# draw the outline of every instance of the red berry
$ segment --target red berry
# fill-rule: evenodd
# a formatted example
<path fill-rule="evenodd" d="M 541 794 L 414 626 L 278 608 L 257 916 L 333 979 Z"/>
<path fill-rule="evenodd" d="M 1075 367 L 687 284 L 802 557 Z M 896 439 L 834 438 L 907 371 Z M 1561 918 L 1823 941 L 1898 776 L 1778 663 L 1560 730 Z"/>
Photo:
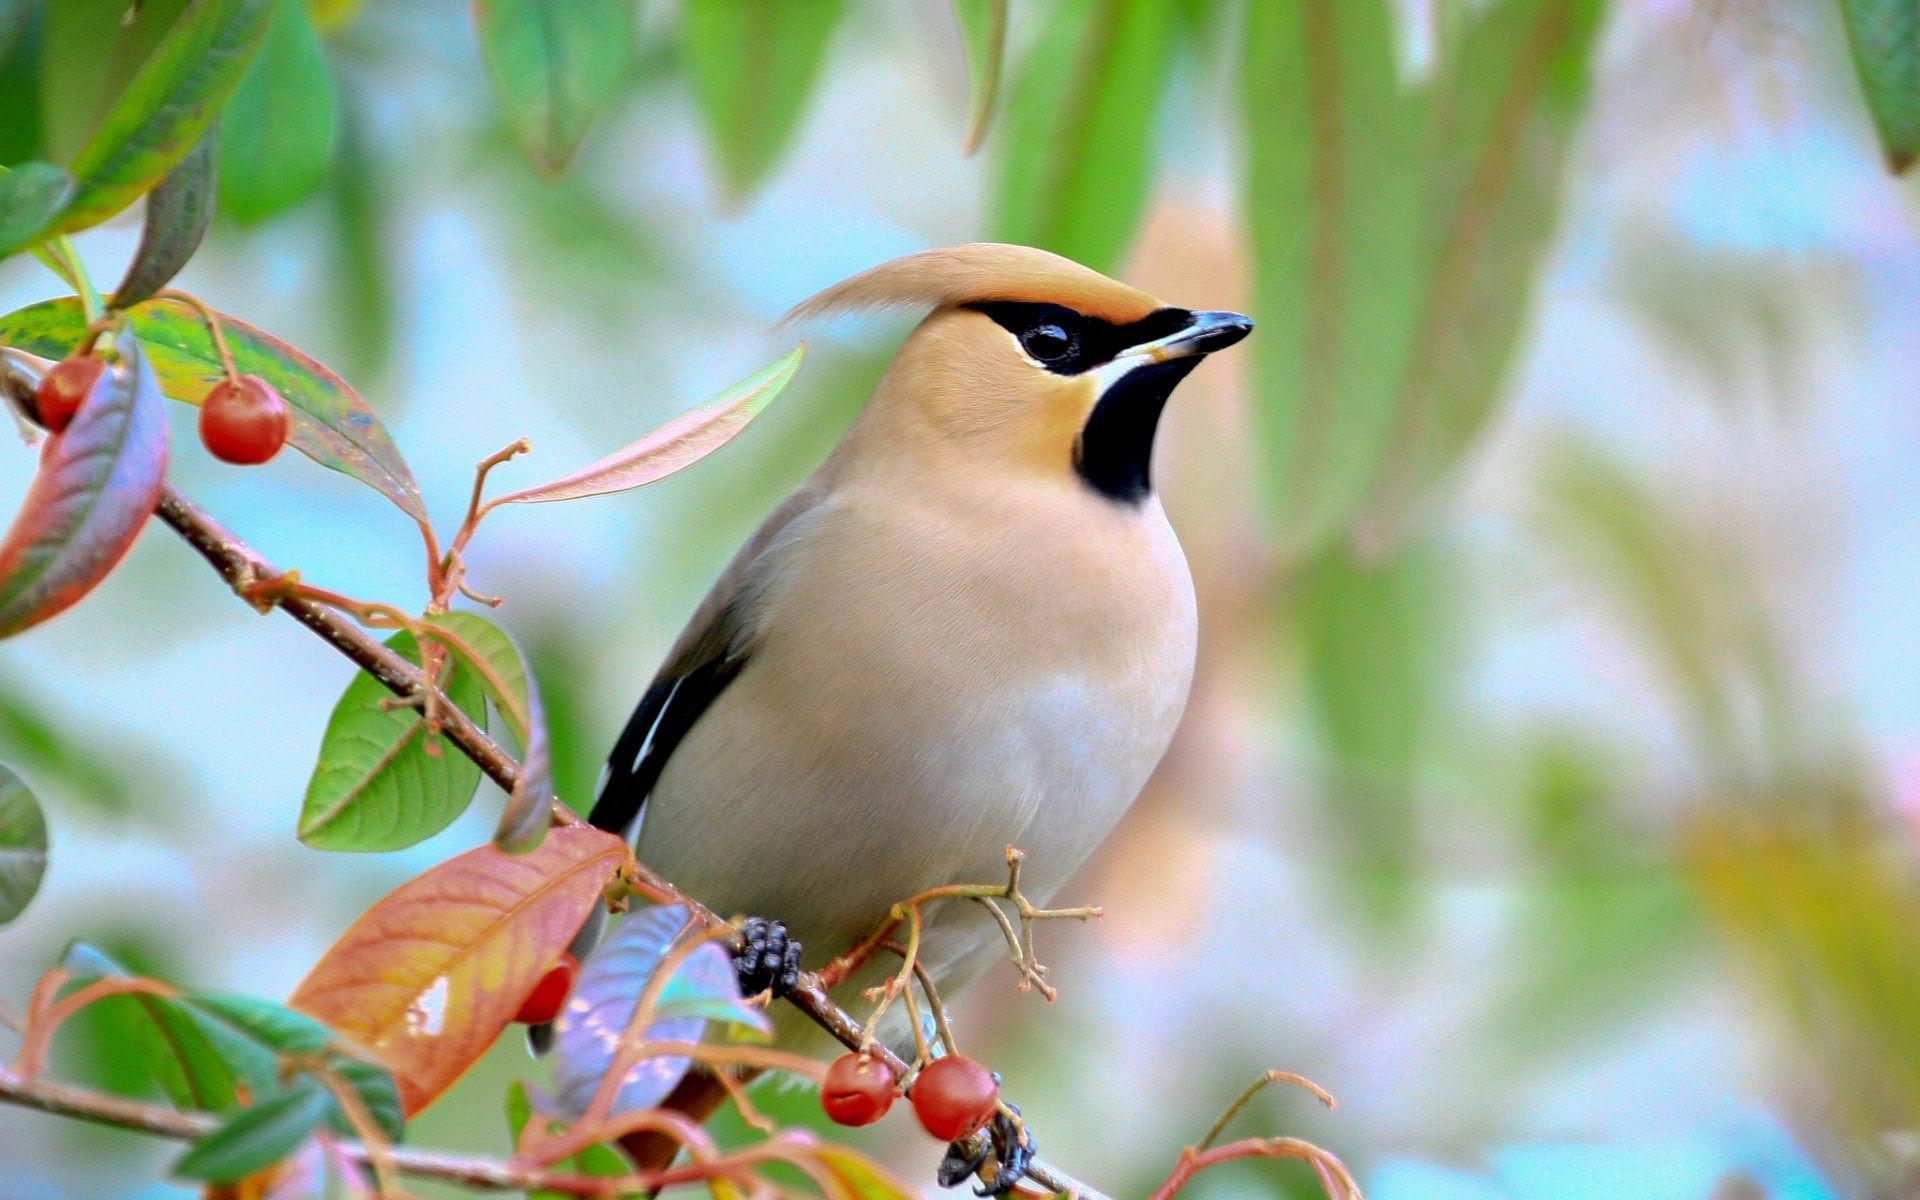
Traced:
<path fill-rule="evenodd" d="M 952 1055 L 931 1061 L 914 1081 L 909 1096 L 918 1119 L 926 1131 L 941 1142 L 952 1142 L 971 1134 L 985 1125 L 995 1115 L 1000 1089 L 990 1072 L 974 1060 L 961 1056 Z"/>
<path fill-rule="evenodd" d="M 51 432 L 58 433 L 65 429 L 100 377 L 106 365 L 103 359 L 90 355 L 67 358 L 54 365 L 42 379 L 35 399 L 40 423 Z"/>
<path fill-rule="evenodd" d="M 849 1053 L 837 1059 L 830 1065 L 821 1088 L 821 1105 L 827 1116 L 838 1124 L 849 1126 L 864 1126 L 877 1121 L 886 1114 L 895 1098 L 895 1078 L 891 1069 L 878 1059 L 857 1053 Z"/>
<path fill-rule="evenodd" d="M 518 1022 L 531 1025 L 550 1023 L 558 1017 L 569 996 L 581 966 L 572 952 L 563 951 L 558 960 L 540 979 L 521 1004 L 513 1019 Z"/>
<path fill-rule="evenodd" d="M 256 465 L 272 459 L 286 442 L 289 418 L 285 401 L 267 381 L 255 375 L 242 375 L 236 380 L 222 380 L 208 392 L 202 403 L 199 424 L 202 441 L 215 457 L 234 465 Z"/>

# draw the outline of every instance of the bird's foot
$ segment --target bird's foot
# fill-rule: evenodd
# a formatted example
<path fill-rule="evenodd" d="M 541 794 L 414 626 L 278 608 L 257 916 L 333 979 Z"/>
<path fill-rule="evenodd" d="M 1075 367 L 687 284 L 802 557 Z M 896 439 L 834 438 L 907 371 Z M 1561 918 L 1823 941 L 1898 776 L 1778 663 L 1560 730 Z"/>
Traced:
<path fill-rule="evenodd" d="M 1025 1177 L 1036 1151 L 1036 1144 L 1019 1117 L 1019 1107 L 1008 1102 L 1004 1107 L 1012 1112 L 998 1112 L 987 1128 L 986 1145 L 975 1155 L 966 1154 L 959 1143 L 951 1144 L 937 1172 L 937 1182 L 944 1188 L 953 1188 L 971 1176 L 980 1177 L 980 1184 L 974 1188 L 975 1195 L 983 1197 L 1004 1197 L 1009 1195 Z"/>
<path fill-rule="evenodd" d="M 785 925 L 754 916 L 746 920 L 741 927 L 743 945 L 734 954 L 733 961 L 742 995 L 750 997 L 769 991 L 776 1000 L 782 997 L 796 984 L 800 968 L 802 944 L 790 937 Z"/>

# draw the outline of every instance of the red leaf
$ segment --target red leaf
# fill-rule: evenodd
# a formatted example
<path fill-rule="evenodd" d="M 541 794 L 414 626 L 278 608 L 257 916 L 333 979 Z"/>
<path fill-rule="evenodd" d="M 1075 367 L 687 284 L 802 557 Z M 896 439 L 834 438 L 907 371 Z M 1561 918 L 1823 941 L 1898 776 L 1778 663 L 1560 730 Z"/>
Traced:
<path fill-rule="evenodd" d="M 163 483 L 167 454 L 164 402 L 158 384 L 134 337 L 123 330 L 116 340 L 121 361 L 104 372 L 65 430 L 47 439 L 39 468 L 13 524 L 0 544 L 0 637 L 12 636 L 52 617 L 86 596 L 122 558 L 154 509 Z"/>
<path fill-rule="evenodd" d="M 423 873 L 376 903 L 331 947 L 289 998 L 288 1006 L 324 1023 L 380 1058 L 395 1076 L 408 1118 L 442 1094 L 491 1046 L 523 1000 L 583 924 L 628 853 L 624 840 L 595 828 L 569 827 L 554 829 L 536 851 L 511 856 L 491 846 L 479 847 Z"/>

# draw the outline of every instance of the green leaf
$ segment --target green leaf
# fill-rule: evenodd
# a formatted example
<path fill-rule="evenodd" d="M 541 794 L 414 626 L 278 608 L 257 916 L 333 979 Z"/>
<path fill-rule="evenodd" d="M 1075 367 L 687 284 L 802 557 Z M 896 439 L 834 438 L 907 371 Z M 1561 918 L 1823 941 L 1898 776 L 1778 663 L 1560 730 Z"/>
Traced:
<path fill-rule="evenodd" d="M 969 129 L 964 151 L 970 155 L 978 149 L 988 131 L 997 99 L 1004 55 L 1009 6 L 1007 0 L 954 0 L 953 7 L 966 53 L 971 93 Z"/>
<path fill-rule="evenodd" d="M 225 211 L 245 223 L 262 220 L 288 210 L 315 192 L 325 178 L 334 147 L 338 117 L 336 96 L 322 47 L 303 0 L 276 0 L 269 31 L 250 69 L 222 113 L 219 125 L 220 159 L 220 200 Z"/>
<path fill-rule="evenodd" d="M 0 765 L 0 925 L 10 922 L 21 914 L 38 890 L 47 865 L 48 841 L 46 824 L 38 802 L 20 778 L 4 765 Z"/>
<path fill-rule="evenodd" d="M 1920 7 L 1911 0 L 1840 0 L 1852 56 L 1891 171 L 1904 174 L 1920 151 Z"/>
<path fill-rule="evenodd" d="M 140 243 L 121 283 L 114 289 L 113 303 L 122 309 L 140 303 L 166 287 L 197 250 L 210 224 L 216 195 L 216 137 L 210 132 L 147 196 Z"/>
<path fill-rule="evenodd" d="M 1005 115 L 1006 155 L 999 180 L 993 225 L 997 240 L 1028 243 L 1063 254 L 1098 270 L 1111 271 L 1133 239 L 1145 211 L 1153 167 L 1153 133 L 1174 44 L 1175 7 L 1164 0 L 1070 0 L 1055 11 L 1023 64 Z"/>
<path fill-rule="evenodd" d="M 333 372 L 293 347 L 235 317 L 219 316 L 238 371 L 262 376 L 278 390 L 290 406 L 290 442 L 317 463 L 357 479 L 385 495 L 412 518 L 425 521 L 425 508 L 414 479 L 392 438 L 363 398 Z M 128 315 L 167 396 L 196 406 L 224 374 L 205 322 L 191 308 L 173 302 L 154 302 L 134 308 Z M 64 358 L 84 336 L 85 323 L 77 298 L 69 297 L 39 303 L 0 317 L 0 343 L 51 359 Z"/>
<path fill-rule="evenodd" d="M 343 367 L 357 378 L 376 377 L 385 369 L 393 346 L 396 320 L 393 254 L 385 236 L 391 222 L 390 169 L 370 143 L 351 93 L 343 98 L 335 169 L 328 173 L 325 195 L 334 241 L 328 253 L 334 308 L 331 322 L 343 346 Z"/>
<path fill-rule="evenodd" d="M 446 828 L 469 805 L 479 782 L 479 768 L 466 757 L 440 744 L 429 754 L 425 715 L 417 708 L 384 704 L 392 694 L 368 673 L 356 673 L 330 718 L 297 828 L 300 841 L 319 850 L 384 851 L 410 846 Z M 441 688 L 460 709 L 471 716 L 483 715 L 484 693 L 470 668 L 454 660 Z M 386 644 L 416 665 L 420 660 L 412 636 L 402 630 Z"/>
<path fill-rule="evenodd" d="M 318 1083 L 303 1079 L 285 1092 L 267 1098 L 235 1116 L 196 1143 L 175 1164 L 171 1173 L 179 1178 L 231 1184 L 280 1162 L 307 1140 L 327 1117 L 332 1100 Z"/>
<path fill-rule="evenodd" d="M 405 1127 L 396 1083 L 390 1071 L 342 1048 L 339 1035 L 317 1020 L 271 1001 L 243 995 L 196 992 L 184 994 L 179 1001 L 197 1014 L 212 1019 L 254 1047 L 246 1051 L 228 1037 L 221 1040 L 223 1056 L 258 1095 L 277 1086 L 275 1075 L 263 1079 L 258 1073 L 262 1061 L 270 1064 L 277 1077 L 279 1058 L 320 1059 L 353 1090 L 385 1137 L 398 1141 Z M 347 1135 L 354 1130 L 330 1097 L 327 1119 L 336 1131 Z"/>
<path fill-rule="evenodd" d="M 188 1003 L 154 995 L 128 994 L 102 1003 L 120 1003 L 137 1015 L 152 1036 L 143 1040 L 151 1070 L 170 1100 L 181 1109 L 222 1112 L 233 1108 L 237 1101 L 236 1083 L 257 1094 L 276 1089 L 276 1056 Z M 64 953 L 60 964 L 77 983 L 132 974 L 112 958 L 86 942 L 76 942 Z"/>
<path fill-rule="evenodd" d="M 561 172 L 574 155 L 593 120 L 616 94 L 627 72 L 634 36 L 635 0 L 575 0 L 560 5 L 539 0 L 475 0 L 475 16 L 481 47 L 493 84 L 515 136 L 535 166 L 550 174 Z"/>
<path fill-rule="evenodd" d="M 14 164 L 53 156 L 46 152 L 41 86 L 41 64 L 45 22 L 41 17 L 44 6 L 35 0 L 0 0 L 10 24 L 0 25 L 0 112 L 7 113 L 7 119 L 0 122 L 0 164 Z"/>
<path fill-rule="evenodd" d="M 79 230 L 112 216 L 156 183 L 202 138 L 239 82 L 266 32 L 271 0 L 195 0 L 150 56 L 70 166 L 79 184 L 77 195 L 57 225 L 61 233 Z"/>
<path fill-rule="evenodd" d="M 47 230 L 73 195 L 75 183 L 65 171 L 48 163 L 33 161 L 0 171 L 0 257 L 6 256 L 35 241 Z"/>
<path fill-rule="evenodd" d="M 1253 254 L 1254 314 L 1260 326 L 1249 347 L 1261 402 L 1251 408 L 1265 462 L 1264 478 L 1282 546 L 1291 557 L 1310 553 L 1352 521 L 1385 452 L 1405 357 L 1417 319 L 1424 240 L 1418 99 L 1402 89 L 1391 7 L 1385 0 L 1251 0 L 1242 68 L 1246 177 L 1244 200 Z"/>
<path fill-rule="evenodd" d="M 1450 470 L 1489 422 L 1515 355 L 1558 224 L 1566 162 L 1587 106 L 1596 40 L 1605 0 L 1500 0 L 1474 12 L 1455 41 L 1443 41 L 1427 122 L 1429 199 L 1422 210 L 1431 215 L 1421 312 L 1405 360 L 1391 439 L 1358 534 L 1364 543 L 1381 548 L 1395 538 L 1420 496 Z"/>
<path fill-rule="evenodd" d="M 1413 867 L 1421 850 L 1416 821 L 1415 781 L 1422 745 L 1440 703 L 1443 615 L 1435 560 L 1427 553 L 1408 553 L 1387 564 L 1364 563 L 1337 549 L 1317 558 L 1299 580 L 1299 617 L 1307 695 L 1328 759 L 1327 803 L 1361 888 L 1357 897 L 1373 919 L 1390 925 L 1406 915 Z"/>
<path fill-rule="evenodd" d="M 121 362 L 108 365 L 64 431 L 47 439 L 39 468 L 11 528 L 0 541 L 0 638 L 13 636 L 53 617 L 85 597 L 118 563 L 153 512 L 164 480 L 167 448 L 164 401 L 138 341 L 123 328 L 114 340 Z"/>
<path fill-rule="evenodd" d="M 687 0 L 680 21 L 684 67 L 728 201 L 739 204 L 766 179 L 796 135 L 811 92 L 821 70 L 832 35 L 846 10 L 843 0 L 812 0 L 804 5 L 782 0 Z"/>
<path fill-rule="evenodd" d="M 509 853 L 528 853 L 539 846 L 549 826 L 553 793 L 550 750 L 539 690 L 517 645 L 505 631 L 474 612 L 451 612 L 433 616 L 430 621 L 448 634 L 447 646 L 471 668 L 493 704 L 511 726 L 522 747 L 520 775 L 494 836 L 495 845 Z"/>

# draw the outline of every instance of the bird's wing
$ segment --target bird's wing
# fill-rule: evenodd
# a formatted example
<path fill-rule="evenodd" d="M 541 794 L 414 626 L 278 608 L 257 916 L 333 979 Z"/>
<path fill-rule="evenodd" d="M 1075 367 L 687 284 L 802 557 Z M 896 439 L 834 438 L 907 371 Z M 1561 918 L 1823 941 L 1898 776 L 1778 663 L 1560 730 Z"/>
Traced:
<path fill-rule="evenodd" d="M 589 820 L 594 826 L 632 837 L 647 799 L 671 755 L 695 723 L 740 671 L 750 656 L 755 633 L 749 583 L 764 571 L 779 534 L 823 500 L 825 488 L 809 481 L 774 511 L 732 560 L 683 631 L 616 742 L 608 760 Z"/>

